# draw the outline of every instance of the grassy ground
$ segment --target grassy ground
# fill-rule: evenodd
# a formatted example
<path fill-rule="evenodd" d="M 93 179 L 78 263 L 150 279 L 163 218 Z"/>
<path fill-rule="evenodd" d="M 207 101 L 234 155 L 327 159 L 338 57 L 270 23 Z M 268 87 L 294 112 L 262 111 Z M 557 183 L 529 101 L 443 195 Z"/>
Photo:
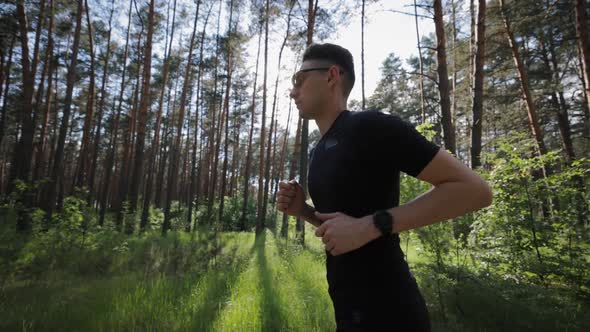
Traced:
<path fill-rule="evenodd" d="M 223 233 L 216 238 L 212 234 L 200 233 L 196 236 L 173 232 L 163 239 L 157 234 L 130 238 L 105 271 L 85 268 L 83 275 L 70 269 L 54 269 L 35 278 L 16 278 L 0 283 L 0 331 L 335 331 L 333 309 L 327 291 L 322 243 L 308 230 L 305 249 L 268 231 L 256 240 L 253 233 Z M 428 303 L 435 331 L 590 331 L 588 304 L 560 291 L 515 284 L 511 281 L 477 275 L 461 269 L 459 280 L 453 280 L 453 271 L 437 271 L 420 249 L 416 240 L 411 237 L 407 247 L 408 259 Z M 95 258 L 77 257 L 80 262 Z M 406 250 L 406 243 L 402 240 L 402 248 Z"/>

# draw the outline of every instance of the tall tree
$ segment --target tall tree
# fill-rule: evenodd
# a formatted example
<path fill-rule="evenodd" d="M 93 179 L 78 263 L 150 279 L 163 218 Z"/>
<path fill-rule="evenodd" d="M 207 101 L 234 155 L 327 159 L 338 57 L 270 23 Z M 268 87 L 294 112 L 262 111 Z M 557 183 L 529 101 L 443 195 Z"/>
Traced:
<path fill-rule="evenodd" d="M 362 6 L 361 13 L 361 69 L 362 103 L 362 111 L 366 110 L 365 109 L 365 99 L 366 101 L 365 94 L 365 54 L 364 50 L 365 38 L 364 39 L 365 33 L 364 34 L 365 26 L 365 10 L 366 0 L 362 0 L 361 8 Z"/>
<path fill-rule="evenodd" d="M 59 133 L 51 177 L 47 190 L 47 194 L 44 200 L 46 213 L 46 220 L 50 222 L 56 202 L 58 185 L 62 183 L 64 172 L 63 168 L 64 162 L 64 152 L 66 136 L 70 121 L 74 85 L 76 76 L 78 52 L 79 48 L 82 16 L 83 8 L 83 0 L 78 0 L 77 4 L 76 23 L 70 63 L 67 74 L 66 92 L 64 103 L 64 108 Z M 63 194 L 63 189 L 59 191 Z"/>
<path fill-rule="evenodd" d="M 532 97 L 528 74 L 520 54 L 511 26 L 510 21 L 506 13 L 505 2 L 504 0 L 499 0 L 500 10 L 505 30 L 512 53 L 514 62 L 518 73 L 521 86 L 521 90 L 527 107 L 529 123 L 534 137 L 537 143 L 538 151 L 541 155 L 548 153 L 543 140 L 544 136 L 539 123 L 535 104 Z"/>
<path fill-rule="evenodd" d="M 143 201 L 142 212 L 140 222 L 140 231 L 144 231 L 148 223 L 149 211 L 149 205 L 152 199 L 152 197 L 156 156 L 158 152 L 160 143 L 160 134 L 162 118 L 163 100 L 166 88 L 168 87 L 168 78 L 172 48 L 173 37 L 174 37 L 176 13 L 176 0 L 173 2 L 173 10 L 170 35 L 167 49 L 165 50 L 165 54 L 162 72 L 162 80 L 156 116 L 156 121 L 154 129 L 154 134 L 148 158 L 148 169 Z M 166 28 L 166 41 L 168 41 L 168 25 Z M 169 14 L 166 21 L 169 22 Z M 161 191 L 161 187 L 156 189 Z"/>
<path fill-rule="evenodd" d="M 45 173 L 46 163 L 47 137 L 47 130 L 49 123 L 49 119 L 53 97 L 53 74 L 56 70 L 57 65 L 57 61 L 54 57 L 54 30 L 55 26 L 54 13 L 54 1 L 50 0 L 49 5 L 49 21 L 47 34 L 48 38 L 45 57 L 44 68 L 48 66 L 48 80 L 46 97 L 43 106 L 43 118 L 40 132 L 34 171 L 33 172 L 33 179 L 34 181 L 40 178 Z M 42 86 L 39 87 L 36 100 L 37 108 L 36 112 L 40 113 L 40 108 L 42 96 Z"/>
<path fill-rule="evenodd" d="M 418 53 L 419 67 L 419 81 L 420 95 L 421 117 L 421 123 L 425 123 L 426 119 L 425 105 L 424 84 L 424 77 L 423 60 L 419 29 L 418 20 L 417 5 L 416 0 L 414 0 L 414 8 L 415 28 L 416 32 Z"/>
<path fill-rule="evenodd" d="M 12 35 L 9 49 L 8 58 L 6 62 L 5 70 L 3 71 L 5 78 L 6 76 L 5 82 L 6 81 L 4 88 L 4 99 L 2 105 L 1 113 L 0 118 L 0 146 L 2 143 L 3 139 L 5 135 L 6 119 L 7 108 L 8 94 L 10 87 L 11 79 L 10 75 L 10 71 L 12 66 L 12 59 L 14 51 L 16 39 L 16 33 Z M 2 86 L 0 83 L 0 90 L 2 90 Z"/>
<path fill-rule="evenodd" d="M 90 12 L 87 0 L 85 0 L 85 6 L 87 22 L 87 28 L 89 45 L 90 61 L 90 65 L 89 76 L 90 80 L 88 90 L 88 98 L 86 104 L 86 112 L 83 129 L 83 133 L 81 147 L 79 154 L 79 159 L 77 169 L 77 175 L 74 183 L 78 186 L 85 186 L 88 182 L 88 171 L 90 138 L 95 106 L 95 64 L 94 41 L 92 25 L 90 17 Z M 90 196 L 93 193 L 89 193 Z"/>
<path fill-rule="evenodd" d="M 145 133 L 147 126 L 147 120 L 149 107 L 151 98 L 150 97 L 151 64 L 152 52 L 152 41 L 154 29 L 154 24 L 155 8 L 154 0 L 150 0 L 149 6 L 148 23 L 148 27 L 144 52 L 142 85 L 137 130 L 137 136 L 135 153 L 134 168 L 130 190 L 130 209 L 133 213 L 136 210 L 139 193 L 140 184 L 142 180 L 143 176 Z"/>
<path fill-rule="evenodd" d="M 187 62 L 185 69 L 183 85 L 180 100 L 180 104 L 179 115 L 177 121 L 176 137 L 172 147 L 172 156 L 171 163 L 169 168 L 168 187 L 164 218 L 164 222 L 162 225 L 162 234 L 165 235 L 167 231 L 171 227 L 170 214 L 171 203 L 176 189 L 178 174 L 178 165 L 180 157 L 181 145 L 182 129 L 187 102 L 188 91 L 192 83 L 192 70 L 193 54 L 196 32 L 198 18 L 201 1 L 197 1 L 196 11 L 189 46 L 189 52 Z"/>
<path fill-rule="evenodd" d="M 253 86 L 252 99 L 250 108 L 251 112 L 250 117 L 250 128 L 248 138 L 247 152 L 246 157 L 244 173 L 244 183 L 243 200 L 242 211 L 240 219 L 240 230 L 246 230 L 246 220 L 249 195 L 249 189 L 250 173 L 253 150 L 252 144 L 253 140 L 254 128 L 256 112 L 256 104 L 257 84 L 260 53 L 261 47 L 262 31 L 263 25 L 259 24 L 257 53 Z"/>
<path fill-rule="evenodd" d="M 98 155 L 103 118 L 106 98 L 106 85 L 109 75 L 109 64 L 111 49 L 112 21 L 114 10 L 114 0 L 111 0 L 111 8 L 109 16 L 107 37 L 106 44 L 106 50 L 104 54 L 103 74 L 101 84 L 100 98 L 98 106 L 98 110 L 97 127 L 95 131 L 94 141 L 92 151 L 92 155 L 89 178 L 89 192 L 91 197 L 93 196 L 98 159 Z"/>
<path fill-rule="evenodd" d="M 585 85 L 585 91 L 587 106 L 590 110 L 590 34 L 588 31 L 588 19 L 586 10 L 587 6 L 587 1 L 583 0 L 575 0 L 575 5 L 574 9 L 576 20 L 576 35 L 581 55 L 581 60 Z"/>
<path fill-rule="evenodd" d="M 273 145 L 273 134 L 276 134 L 277 129 L 275 125 L 275 116 L 277 108 L 277 104 L 278 82 L 281 71 L 281 67 L 283 52 L 290 35 L 291 21 L 292 13 L 295 5 L 295 1 L 289 1 L 288 5 L 288 9 L 285 35 L 282 42 L 279 50 L 277 70 L 277 76 L 275 82 L 271 114 L 271 126 L 269 131 L 265 170 L 265 182 L 264 186 L 263 211 L 267 210 L 269 187 L 271 180 L 270 168 L 272 163 L 271 162 L 271 148 L 276 147 L 276 141 Z"/>
<path fill-rule="evenodd" d="M 219 214 L 218 219 L 222 220 L 223 216 L 227 183 L 227 171 L 228 167 L 229 151 L 228 149 L 230 144 L 229 137 L 229 132 L 230 128 L 229 123 L 229 103 L 232 84 L 232 77 L 234 70 L 234 48 L 237 41 L 236 32 L 231 30 L 236 30 L 237 26 L 232 29 L 234 6 L 234 1 L 230 0 L 229 11 L 228 35 L 226 41 L 227 55 L 226 69 L 227 75 L 226 82 L 225 95 L 223 105 L 225 122 L 224 153 L 224 159 L 222 167 L 222 178 L 220 190 Z M 239 16 L 237 20 L 239 22 Z"/>
<path fill-rule="evenodd" d="M 455 155 L 456 151 L 455 132 L 452 118 L 450 101 L 448 72 L 447 68 L 446 43 L 442 5 L 440 0 L 434 0 L 434 19 L 437 44 L 436 48 L 437 58 L 438 87 L 440 99 L 441 118 L 443 130 L 443 137 L 445 148 Z"/>
<path fill-rule="evenodd" d="M 483 70 L 485 58 L 485 34 L 486 0 L 479 0 L 478 5 L 476 44 L 475 58 L 473 62 L 474 66 L 473 71 L 472 112 L 473 116 L 472 121 L 471 146 L 471 167 L 474 169 L 481 166 L 482 133 L 483 109 L 483 90 L 484 74 Z"/>
<path fill-rule="evenodd" d="M 111 118 L 114 119 L 110 135 L 110 140 L 109 149 L 104 168 L 105 172 L 102 188 L 100 202 L 99 224 L 103 226 L 106 213 L 107 205 L 107 200 L 113 171 L 113 167 L 115 162 L 118 138 L 118 129 L 122 107 L 123 97 L 126 84 L 127 61 L 131 22 L 133 0 L 130 0 L 127 21 L 128 21 L 126 33 L 126 38 L 123 55 L 122 62 L 121 85 L 119 90 L 118 101 L 116 110 Z"/>
<path fill-rule="evenodd" d="M 265 221 L 266 215 L 265 204 L 263 203 L 264 195 L 264 191 L 265 167 L 264 169 L 265 161 L 265 155 L 264 150 L 266 138 L 266 115 L 267 85 L 268 63 L 268 37 L 269 13 L 270 1 L 266 0 L 265 5 L 265 19 L 264 23 L 265 27 L 264 65 L 263 84 L 263 90 L 262 111 L 261 120 L 260 143 L 260 152 L 259 161 L 260 169 L 258 181 L 258 198 L 257 203 L 258 209 L 256 227 L 256 235 L 260 234 L 263 230 L 265 226 Z"/>
<path fill-rule="evenodd" d="M 17 14 L 19 25 L 19 31 L 21 47 L 21 57 L 22 79 L 23 88 L 21 102 L 21 108 L 18 119 L 20 120 L 21 132 L 20 137 L 14 151 L 13 161 L 11 171 L 11 180 L 9 186 L 9 192 L 12 191 L 14 185 L 13 181 L 17 179 L 28 182 L 30 174 L 33 150 L 33 139 L 34 131 L 32 119 L 32 101 L 34 89 L 34 78 L 29 58 L 28 31 L 28 23 L 25 8 L 24 0 L 17 1 Z M 18 227 L 23 227 L 26 225 L 21 225 Z"/>

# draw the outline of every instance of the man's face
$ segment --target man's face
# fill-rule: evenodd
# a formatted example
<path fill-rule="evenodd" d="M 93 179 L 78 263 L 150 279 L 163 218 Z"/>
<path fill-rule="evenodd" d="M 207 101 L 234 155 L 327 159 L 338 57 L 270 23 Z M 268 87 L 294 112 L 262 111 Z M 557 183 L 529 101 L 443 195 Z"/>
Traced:
<path fill-rule="evenodd" d="M 336 67 L 330 65 L 324 61 L 308 60 L 303 62 L 299 71 L 293 77 L 292 82 L 293 86 L 289 96 L 293 99 L 299 111 L 300 116 L 305 119 L 313 119 L 323 111 L 325 105 L 329 99 L 330 91 L 328 87 L 329 71 L 331 67 Z"/>

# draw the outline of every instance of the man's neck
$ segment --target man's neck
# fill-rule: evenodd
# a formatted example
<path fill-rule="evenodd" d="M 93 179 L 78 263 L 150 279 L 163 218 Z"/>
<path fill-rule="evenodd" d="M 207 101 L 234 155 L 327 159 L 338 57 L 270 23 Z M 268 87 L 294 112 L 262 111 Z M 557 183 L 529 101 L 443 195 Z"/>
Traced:
<path fill-rule="evenodd" d="M 334 105 L 333 107 L 314 119 L 319 130 L 322 137 L 328 130 L 329 130 L 333 123 L 338 117 L 342 111 L 346 110 L 346 103 L 343 105 L 338 106 Z"/>

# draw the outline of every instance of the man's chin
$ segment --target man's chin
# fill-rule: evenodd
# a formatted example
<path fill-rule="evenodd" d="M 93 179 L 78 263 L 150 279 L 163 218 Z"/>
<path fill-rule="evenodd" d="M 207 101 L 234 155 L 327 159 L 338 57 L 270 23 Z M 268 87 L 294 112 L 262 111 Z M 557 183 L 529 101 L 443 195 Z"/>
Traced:
<path fill-rule="evenodd" d="M 308 113 L 306 113 L 301 110 L 299 110 L 299 116 L 303 119 L 307 120 L 311 120 L 314 118 Z"/>

